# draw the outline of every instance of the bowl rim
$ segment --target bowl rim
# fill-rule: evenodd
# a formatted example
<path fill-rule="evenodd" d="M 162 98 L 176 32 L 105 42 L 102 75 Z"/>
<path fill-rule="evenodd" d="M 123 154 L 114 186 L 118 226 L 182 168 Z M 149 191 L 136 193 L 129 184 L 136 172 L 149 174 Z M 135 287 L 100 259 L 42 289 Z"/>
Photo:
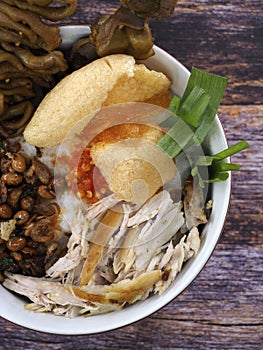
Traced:
<path fill-rule="evenodd" d="M 96 315 L 89 318 L 82 317 L 70 319 L 59 316 L 43 314 L 36 314 L 31 311 L 24 311 L 19 313 L 16 307 L 16 299 L 20 299 L 2 286 L 0 286 L 0 292 L 7 296 L 8 303 L 4 297 L 0 299 L 5 300 L 4 305 L 0 303 L 0 316 L 13 323 L 29 329 L 45 333 L 67 335 L 84 335 L 101 333 L 117 329 L 132 324 L 153 314 L 171 302 L 183 292 L 196 278 L 205 266 L 212 254 L 222 233 L 230 201 L 231 187 L 231 173 L 229 179 L 220 186 L 219 191 L 224 190 L 223 204 L 221 208 L 219 221 L 216 234 L 213 238 L 211 242 L 204 242 L 200 258 L 201 260 L 197 267 L 187 261 L 182 271 L 176 276 L 176 281 L 180 286 L 173 291 L 174 282 L 162 296 L 155 295 L 148 299 L 136 303 L 122 310 L 111 313 L 112 322 L 100 322 L 103 317 L 109 317 L 109 314 L 101 315 Z M 155 56 L 146 61 L 146 65 L 150 66 L 155 63 L 155 58 L 160 56 L 167 61 L 173 63 L 179 70 L 179 75 L 178 79 L 183 79 L 185 86 L 190 73 L 186 67 L 175 58 L 161 48 L 154 45 Z M 85 30 L 85 36 L 90 27 L 86 25 L 67 25 L 60 27 L 64 42 L 72 43 L 75 39 L 83 36 Z M 227 147 L 227 141 L 223 127 L 217 115 L 213 126 L 220 137 L 221 147 Z M 190 277 L 184 277 L 186 266 L 190 266 Z M 91 328 L 92 319 L 97 318 L 96 324 L 97 328 L 93 325 Z M 209 228 L 209 223 L 205 225 L 204 236 Z M 142 302 L 146 307 L 150 302 L 150 307 L 140 308 Z M 178 280 L 178 276 L 185 282 L 181 284 Z M 10 313 L 12 306 L 14 311 Z"/>

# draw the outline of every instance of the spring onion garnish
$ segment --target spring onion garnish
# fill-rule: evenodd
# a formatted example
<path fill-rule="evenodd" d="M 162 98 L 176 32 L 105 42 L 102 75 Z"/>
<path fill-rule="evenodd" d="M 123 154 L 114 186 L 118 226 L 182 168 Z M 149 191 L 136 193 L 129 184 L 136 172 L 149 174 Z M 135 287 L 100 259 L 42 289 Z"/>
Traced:
<path fill-rule="evenodd" d="M 185 149 L 195 145 L 201 145 L 213 122 L 221 101 L 223 95 L 227 85 L 227 78 L 216 75 L 192 68 L 186 89 L 181 99 L 176 96 L 172 99 L 169 109 L 173 112 L 174 116 L 169 118 L 161 125 L 164 127 L 170 127 L 166 134 L 158 141 L 158 147 L 171 158 L 175 158 Z M 192 165 L 192 169 L 191 174 L 198 177 L 200 186 L 204 188 L 204 182 L 213 182 L 226 180 L 229 176 L 228 172 L 234 170 L 240 170 L 239 166 L 231 163 L 223 162 L 228 157 L 249 147 L 248 142 L 242 141 L 214 155 L 199 156 Z M 203 179 L 200 171 L 202 167 L 208 167 L 209 173 L 209 179 Z"/>
<path fill-rule="evenodd" d="M 192 169 L 191 174 L 193 176 L 198 176 L 200 186 L 203 187 L 204 182 L 212 182 L 225 181 L 229 176 L 229 171 L 240 170 L 240 166 L 236 164 L 223 162 L 222 161 L 231 156 L 249 147 L 249 143 L 245 141 L 241 141 L 218 153 L 212 156 L 201 156 L 195 161 L 195 165 Z M 209 179 L 207 180 L 203 179 L 201 175 L 201 171 L 200 171 L 202 167 L 208 167 L 209 173 Z"/>

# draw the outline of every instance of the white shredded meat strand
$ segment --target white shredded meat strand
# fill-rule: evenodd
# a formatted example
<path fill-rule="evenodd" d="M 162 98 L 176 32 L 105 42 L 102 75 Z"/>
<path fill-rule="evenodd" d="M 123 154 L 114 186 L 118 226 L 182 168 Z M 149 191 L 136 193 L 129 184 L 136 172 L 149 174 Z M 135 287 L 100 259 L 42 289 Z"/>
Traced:
<path fill-rule="evenodd" d="M 127 204 L 122 205 L 124 215 L 121 223 L 105 247 L 101 258 L 94 272 L 92 280 L 85 286 L 79 289 L 80 296 L 75 295 L 74 288 L 79 288 L 80 278 L 84 262 L 90 247 L 89 241 L 93 234 L 96 227 L 95 221 L 109 209 L 120 202 L 115 196 L 106 197 L 86 211 L 80 209 L 71 227 L 72 233 L 68 241 L 66 255 L 62 257 L 46 271 L 46 278 L 37 278 L 8 273 L 2 285 L 11 290 L 27 297 L 33 302 L 27 305 L 28 309 L 37 312 L 51 312 L 57 315 L 63 315 L 67 317 L 74 317 L 84 314 L 93 315 L 118 310 L 128 303 L 146 299 L 152 292 L 161 294 L 171 285 L 182 268 L 184 262 L 196 255 L 200 247 L 200 235 L 197 227 L 193 227 L 189 232 L 182 237 L 180 230 L 185 224 L 185 220 L 181 202 L 174 203 L 168 191 L 164 190 L 154 196 L 149 200 L 134 214 L 134 206 Z M 158 280 L 154 280 L 146 286 L 144 291 L 133 298 L 130 302 L 116 303 L 109 301 L 91 301 L 88 297 L 82 298 L 80 293 L 97 293 L 101 298 L 108 294 L 104 291 L 105 286 L 120 288 L 125 284 L 129 285 L 133 281 L 142 283 L 140 279 L 144 275 L 152 278 L 158 276 Z M 162 278 L 162 273 L 166 274 L 166 278 Z"/>

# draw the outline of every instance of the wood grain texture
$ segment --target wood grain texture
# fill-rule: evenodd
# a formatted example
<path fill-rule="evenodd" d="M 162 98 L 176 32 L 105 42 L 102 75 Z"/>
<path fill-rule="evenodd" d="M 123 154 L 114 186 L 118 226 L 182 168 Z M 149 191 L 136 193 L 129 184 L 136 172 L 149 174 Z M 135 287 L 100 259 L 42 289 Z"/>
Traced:
<path fill-rule="evenodd" d="M 262 0 L 249 0 L 244 3 L 240 1 L 212 0 L 179 0 L 177 7 L 171 18 L 150 21 L 153 35 L 155 39 L 155 44 L 163 48 L 175 57 L 190 70 L 192 66 L 229 77 L 229 85 L 222 103 L 228 104 L 262 104 L 263 68 L 262 62 L 263 52 L 262 40 L 263 36 L 263 11 Z M 72 18 L 62 23 L 69 23 L 73 22 L 84 24 L 91 23 L 97 16 L 114 12 L 119 5 L 119 1 L 79 1 L 79 8 Z"/>
<path fill-rule="evenodd" d="M 242 171 L 233 174 L 231 203 L 222 236 L 212 256 L 203 270 L 193 283 L 175 300 L 153 315 L 132 325 L 107 333 L 88 336 L 66 336 L 45 334 L 25 329 L 0 318 L 0 350 L 9 349 L 15 350 L 22 349 L 30 350 L 43 349 L 61 350 L 102 349 L 201 349 L 262 350 L 263 338 L 263 280 L 262 276 L 263 248 L 263 185 L 263 114 L 262 91 L 263 74 L 262 69 L 263 45 L 262 17 L 263 9 L 261 0 L 236 1 L 212 0 L 179 0 L 176 11 L 170 19 L 151 21 L 156 43 L 174 56 L 189 69 L 193 66 L 229 77 L 229 84 L 219 111 L 219 116 L 230 144 L 243 139 L 250 141 L 250 148 L 245 152 L 233 157 L 232 161 L 240 164 Z M 79 0 L 78 10 L 70 19 L 62 23 L 88 24 L 99 15 L 112 12 L 119 6 L 119 1 L 91 1 Z"/>

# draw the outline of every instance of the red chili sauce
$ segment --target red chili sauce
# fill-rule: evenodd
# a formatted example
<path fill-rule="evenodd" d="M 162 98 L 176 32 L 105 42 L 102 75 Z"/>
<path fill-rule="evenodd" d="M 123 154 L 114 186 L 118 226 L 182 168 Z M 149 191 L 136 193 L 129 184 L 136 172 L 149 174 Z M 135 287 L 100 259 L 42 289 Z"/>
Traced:
<path fill-rule="evenodd" d="M 80 157 L 77 165 L 77 169 L 72 169 L 70 173 L 67 175 L 66 180 L 68 185 L 75 194 L 81 199 L 85 200 L 89 204 L 97 203 L 101 198 L 109 193 L 109 189 L 108 185 L 106 181 L 99 170 L 94 164 L 92 159 L 90 155 L 90 147 L 87 146 L 83 151 Z"/>

